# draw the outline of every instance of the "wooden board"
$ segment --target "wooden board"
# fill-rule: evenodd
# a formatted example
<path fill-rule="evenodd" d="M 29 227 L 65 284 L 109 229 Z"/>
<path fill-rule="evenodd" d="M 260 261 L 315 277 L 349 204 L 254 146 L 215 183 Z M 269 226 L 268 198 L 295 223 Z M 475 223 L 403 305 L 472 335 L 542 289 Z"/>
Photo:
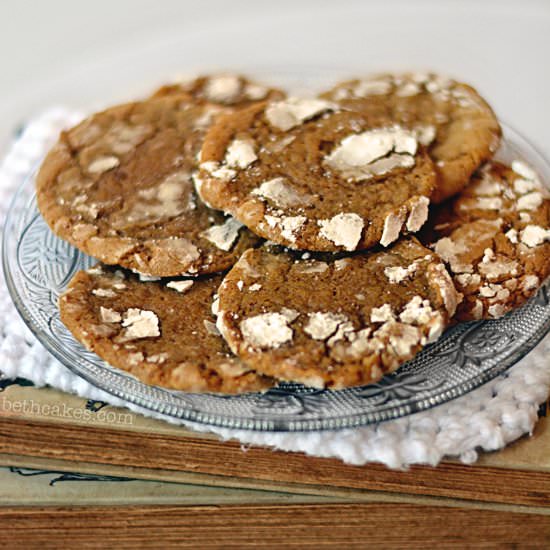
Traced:
<path fill-rule="evenodd" d="M 189 484 L 132 479 L 130 472 L 118 472 L 118 478 L 113 471 L 107 473 L 85 472 L 80 467 L 67 468 L 67 464 L 62 465 L 66 470 L 57 469 L 55 464 L 43 462 L 32 467 L 20 464 L 7 467 L 0 467 L 0 506 L 82 506 L 105 505 L 113 506 L 148 505 L 226 505 L 248 503 L 282 505 L 297 503 L 330 503 L 339 502 L 336 498 L 237 488 L 217 487 L 194 484 Z"/>
<path fill-rule="evenodd" d="M 182 472 L 154 471 L 155 476 L 163 481 L 151 481 L 151 472 L 138 468 L 65 461 L 0 454 L 0 477 L 0 505 L 22 506 L 27 505 L 74 505 L 114 504 L 121 505 L 144 504 L 205 504 L 322 503 L 354 502 L 367 503 L 403 503 L 454 507 L 475 510 L 484 509 L 496 511 L 526 513 L 550 516 L 550 508 L 546 507 L 493 503 L 399 493 L 372 491 L 331 490 L 331 494 L 305 486 L 303 494 L 296 492 L 296 485 L 289 491 L 280 490 L 281 485 L 252 479 L 249 484 L 238 481 L 232 486 L 224 479 L 211 476 L 196 476 Z M 71 479 L 75 474 L 81 477 L 91 476 L 92 483 L 88 480 L 84 483 L 72 483 L 72 492 L 57 491 L 53 493 L 44 486 L 44 476 L 54 482 L 64 475 Z M 32 473 L 23 483 L 18 479 L 7 482 L 3 474 L 9 467 L 17 471 L 26 470 Z M 108 487 L 113 486 L 111 490 L 105 488 L 105 484 L 95 484 L 92 479 L 97 476 L 110 476 Z M 132 482 L 118 482 L 119 478 L 130 478 Z"/>
<path fill-rule="evenodd" d="M 23 548 L 27 549 L 108 547 L 117 549 L 150 547 L 163 548 L 236 548 L 347 548 L 421 549 L 428 548 L 548 548 L 550 544 L 550 518 L 536 515 L 507 512 L 457 510 L 443 506 L 426 506 L 411 504 L 307 504 L 279 506 L 259 505 L 159 507 L 160 506 L 120 507 L 0 508 L 0 544 L 6 548 Z"/>
<path fill-rule="evenodd" d="M 267 489 L 294 493 L 330 496 L 355 496 L 374 491 L 386 494 L 401 494 L 458 499 L 481 502 L 550 508 L 550 429 L 546 418 L 542 418 L 533 437 L 524 439 L 503 452 L 485 455 L 478 465 L 469 466 L 456 462 L 445 462 L 436 468 L 417 466 L 401 472 L 392 471 L 381 465 L 371 464 L 361 467 L 346 465 L 338 460 L 308 457 L 300 453 L 273 452 L 269 449 L 252 447 L 244 451 L 238 442 L 221 443 L 215 436 L 195 433 L 169 424 L 135 415 L 124 410 L 88 403 L 82 399 L 52 390 L 16 384 L 4 388 L 0 396 L 0 453 L 9 458 L 43 459 L 86 464 L 87 468 L 119 467 L 141 473 L 141 478 L 160 479 L 219 486 Z"/>

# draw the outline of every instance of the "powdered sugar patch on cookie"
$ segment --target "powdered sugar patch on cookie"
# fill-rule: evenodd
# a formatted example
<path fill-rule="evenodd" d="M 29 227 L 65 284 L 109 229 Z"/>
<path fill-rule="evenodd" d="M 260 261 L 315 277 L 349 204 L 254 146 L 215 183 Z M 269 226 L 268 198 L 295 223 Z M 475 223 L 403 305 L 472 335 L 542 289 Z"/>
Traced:
<path fill-rule="evenodd" d="M 524 195 L 519 198 L 517 202 L 517 210 L 535 210 L 541 205 L 543 201 L 543 197 L 542 193 L 536 191 Z"/>
<path fill-rule="evenodd" d="M 159 320 L 157 316 L 153 311 L 147 310 L 142 310 L 138 308 L 130 308 L 124 313 L 123 317 L 122 326 L 127 328 L 124 335 L 126 339 L 136 339 L 160 336 L 159 324 Z"/>
<path fill-rule="evenodd" d="M 434 141 L 436 137 L 436 128 L 432 125 L 418 125 L 413 128 L 417 140 L 419 143 L 426 147 L 430 145 Z"/>
<path fill-rule="evenodd" d="M 113 290 L 107 289 L 97 288 L 99 289 L 94 289 L 92 290 L 92 294 L 93 294 L 100 297 L 111 297 L 111 298 L 116 296 L 116 294 Z"/>
<path fill-rule="evenodd" d="M 348 136 L 343 139 L 325 159 L 325 164 L 331 168 L 340 172 L 343 177 L 350 181 L 359 181 L 387 173 L 396 168 L 412 168 L 415 164 L 415 157 L 417 150 L 417 141 L 414 132 L 394 126 L 387 128 L 379 128 Z"/>
<path fill-rule="evenodd" d="M 287 98 L 289 99 L 271 103 L 267 106 L 265 111 L 265 115 L 269 123 L 274 127 L 282 131 L 287 131 L 320 114 L 330 110 L 335 110 L 334 104 L 325 100 L 315 99 Z"/>
<path fill-rule="evenodd" d="M 385 95 L 391 92 L 392 88 L 392 82 L 383 78 L 378 80 L 367 80 L 359 81 L 350 91 L 354 97 L 363 98 L 372 95 Z M 344 96 L 338 97 L 336 99 L 343 99 L 344 97 L 348 97 L 349 93 Z M 343 89 L 338 90 L 342 91 Z"/>
<path fill-rule="evenodd" d="M 267 87 L 260 85 L 256 84 L 248 83 L 245 87 L 243 92 L 246 97 L 251 100 L 256 101 L 260 100 L 266 97 L 269 91 Z"/>
<path fill-rule="evenodd" d="M 319 220 L 318 224 L 320 227 L 320 234 L 327 239 L 339 246 L 343 246 L 347 251 L 355 250 L 361 238 L 364 225 L 363 219 L 358 215 L 354 213 L 343 213 L 337 215 L 330 219 L 326 220 Z"/>
<path fill-rule="evenodd" d="M 253 143 L 247 140 L 235 139 L 229 144 L 225 157 L 225 164 L 232 168 L 246 169 L 251 164 L 258 158 L 255 152 Z"/>
<path fill-rule="evenodd" d="M 531 248 L 538 246 L 542 244 L 547 241 L 550 241 L 550 229 L 544 229 L 543 227 L 535 225 L 528 225 L 520 232 L 520 238 L 521 242 Z"/>
<path fill-rule="evenodd" d="M 393 242 L 399 237 L 403 224 L 405 220 L 405 212 L 400 211 L 397 213 L 391 213 L 387 215 L 384 221 L 383 232 L 379 243 L 383 246 L 387 246 Z"/>
<path fill-rule="evenodd" d="M 102 322 L 109 323 L 118 323 L 123 319 L 120 313 L 110 308 L 106 308 L 102 306 L 100 308 L 100 318 Z"/>
<path fill-rule="evenodd" d="M 193 285 L 194 282 L 191 280 L 183 280 L 181 281 L 171 281 L 166 284 L 166 287 L 178 291 L 176 292 L 184 293 L 188 291 Z"/>
<path fill-rule="evenodd" d="M 330 312 L 316 312 L 308 314 L 309 319 L 303 330 L 315 340 L 325 340 L 335 333 L 340 323 L 347 321 L 347 317 L 341 314 L 337 314 Z"/>
<path fill-rule="evenodd" d="M 462 299 L 462 295 L 457 293 L 451 278 L 444 265 L 440 263 L 435 265 L 431 264 L 428 268 L 430 277 L 433 281 L 438 289 L 446 310 L 450 317 L 454 316 L 457 306 Z"/>
<path fill-rule="evenodd" d="M 384 268 L 384 274 L 388 279 L 390 283 L 399 283 L 412 276 L 416 272 L 417 268 L 417 264 L 414 262 L 407 267 L 396 266 L 392 266 Z"/>
<path fill-rule="evenodd" d="M 220 249 L 226 251 L 230 251 L 238 237 L 240 229 L 244 226 L 234 218 L 230 217 L 221 225 L 215 225 L 202 232 L 201 235 Z"/>
<path fill-rule="evenodd" d="M 96 159 L 89 164 L 87 168 L 88 172 L 95 174 L 100 174 L 110 170 L 120 165 L 120 160 L 114 156 L 104 156 Z"/>
<path fill-rule="evenodd" d="M 276 348 L 292 340 L 293 336 L 293 332 L 292 328 L 288 326 L 289 322 L 288 316 L 280 313 L 272 312 L 254 316 L 240 322 L 240 328 L 244 341 L 248 344 L 254 347 L 265 348 Z"/>
<path fill-rule="evenodd" d="M 204 170 L 213 177 L 220 180 L 225 181 L 229 181 L 235 177 L 237 173 L 234 169 L 229 168 L 225 166 L 221 166 L 218 162 L 214 161 L 207 161 L 200 164 L 200 169 Z"/>
<path fill-rule="evenodd" d="M 204 91 L 206 97 L 213 102 L 228 103 L 234 100 L 241 90 L 241 81 L 237 76 L 229 75 L 222 75 L 209 78 L 205 86 Z"/>
<path fill-rule="evenodd" d="M 514 160 L 511 165 L 512 170 L 517 174 L 528 180 L 536 180 L 537 176 L 536 172 L 529 166 L 525 162 L 518 160 Z"/>
<path fill-rule="evenodd" d="M 411 232 L 415 232 L 419 230 L 423 226 L 426 221 L 428 217 L 428 207 L 430 202 L 428 198 L 424 196 L 422 196 L 413 201 L 410 210 L 409 216 L 407 220 L 406 225 L 407 230 Z"/>
<path fill-rule="evenodd" d="M 251 194 L 272 201 L 276 206 L 281 207 L 297 206 L 306 203 L 309 197 L 299 195 L 287 182 L 285 178 L 281 177 L 277 177 L 264 182 L 257 188 L 252 191 Z"/>
<path fill-rule="evenodd" d="M 163 252 L 169 256 L 183 263 L 185 262 L 190 263 L 196 260 L 200 257 L 200 253 L 197 247 L 191 242 L 188 239 L 175 237 L 167 237 L 169 238 L 159 239 L 154 241 L 156 246 Z"/>
<path fill-rule="evenodd" d="M 277 216 L 265 215 L 265 219 L 270 228 L 280 227 L 281 236 L 287 240 L 293 243 L 296 241 L 296 232 L 304 225 L 307 220 L 305 216 L 285 216 L 279 217 Z"/>
<path fill-rule="evenodd" d="M 434 311 L 428 299 L 423 299 L 417 295 L 412 298 L 404 307 L 399 316 L 400 321 L 410 324 L 417 325 L 425 325 L 431 320 L 434 314 Z"/>
<path fill-rule="evenodd" d="M 373 323 L 383 323 L 394 320 L 395 316 L 392 309 L 390 304 L 386 303 L 379 307 L 373 308 L 371 311 L 370 321 Z"/>

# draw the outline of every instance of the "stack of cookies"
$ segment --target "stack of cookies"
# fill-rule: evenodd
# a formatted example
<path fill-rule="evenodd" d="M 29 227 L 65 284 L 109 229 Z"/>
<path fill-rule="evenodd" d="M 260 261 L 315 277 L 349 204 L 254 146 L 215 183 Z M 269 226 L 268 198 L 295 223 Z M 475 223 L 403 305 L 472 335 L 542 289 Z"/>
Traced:
<path fill-rule="evenodd" d="M 36 180 L 39 209 L 54 233 L 102 263 L 76 274 L 59 303 L 63 322 L 80 342 L 113 366 L 124 369 L 146 383 L 189 392 L 239 393 L 265 390 L 283 380 L 318 388 L 338 389 L 372 383 L 396 369 L 456 322 L 499 317 L 524 303 L 550 274 L 550 198 L 535 171 L 519 159 L 508 166 L 492 160 L 502 133 L 493 111 L 472 87 L 434 74 L 383 74 L 344 82 L 313 98 L 297 98 L 239 76 L 212 76 L 163 87 L 146 100 L 113 107 L 93 115 L 62 135 L 44 161 Z"/>

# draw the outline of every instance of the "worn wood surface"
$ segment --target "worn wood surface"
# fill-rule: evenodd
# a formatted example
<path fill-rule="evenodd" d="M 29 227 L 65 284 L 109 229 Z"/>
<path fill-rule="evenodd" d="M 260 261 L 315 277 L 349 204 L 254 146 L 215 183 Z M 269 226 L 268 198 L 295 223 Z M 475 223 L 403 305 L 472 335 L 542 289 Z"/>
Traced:
<path fill-rule="evenodd" d="M 289 502 L 330 503 L 340 502 L 353 503 L 410 503 L 428 506 L 444 506 L 475 509 L 486 509 L 496 511 L 529 513 L 550 516 L 550 507 L 532 506 L 465 500 L 449 497 L 443 497 L 365 490 L 359 491 L 340 488 L 293 484 L 286 487 L 283 483 L 249 479 L 232 479 L 202 474 L 164 470 L 154 470 L 124 466 L 78 462 L 0 454 L 0 464 L 6 467 L 28 468 L 32 470 L 69 473 L 78 472 L 84 474 L 127 477 L 155 485 L 181 487 L 185 493 L 187 488 L 192 488 L 190 498 L 183 502 L 177 499 L 152 499 L 147 502 L 133 500 L 136 496 L 131 490 L 113 502 L 100 501 L 96 502 L 91 501 L 89 492 L 83 486 L 77 500 L 70 500 L 59 498 L 57 502 L 40 502 L 12 494 L 9 502 L 3 505 L 73 505 L 114 504 L 121 505 L 146 504 L 250 504 L 265 504 L 279 502 L 286 497 Z M 227 494 L 237 489 L 240 495 L 231 502 L 227 501 Z M 161 491 L 155 495 L 162 495 Z"/>
<path fill-rule="evenodd" d="M 61 508 L 0 508 L 0 543 L 3 548 L 45 549 L 50 548 L 173 548 L 360 548 L 409 549 L 434 548 L 548 548 L 550 544 L 550 520 L 548 516 L 480 510 L 476 511 L 409 504 L 291 504 L 284 506 L 259 505 L 164 507 L 160 506 Z"/>
<path fill-rule="evenodd" d="M 188 436 L 184 438 L 165 434 L 141 433 L 119 430 L 110 432 L 102 428 L 57 424 L 41 426 L 27 420 L 4 418 L 0 422 L 0 452 L 12 454 L 155 469 L 178 471 L 215 476 L 223 482 L 225 478 L 233 487 L 240 480 L 257 480 L 270 482 L 274 488 L 302 492 L 302 487 L 316 487 L 326 494 L 343 489 L 350 491 L 377 491 L 446 497 L 478 501 L 545 507 L 550 507 L 550 475 L 543 471 L 496 468 L 488 466 L 469 466 L 458 463 L 444 463 L 436 467 L 414 467 L 406 471 L 397 472 L 380 465 L 352 466 L 344 464 L 340 460 L 309 457 L 299 453 L 284 453 L 262 448 L 250 448 L 244 453 L 239 443 L 229 442 L 224 443 L 208 438 Z"/>
<path fill-rule="evenodd" d="M 550 422 L 542 417 L 533 435 L 498 453 L 485 454 L 474 467 L 450 461 L 435 467 L 416 467 L 406 471 L 392 471 L 381 465 L 347 466 L 338 460 L 317 458 L 253 447 L 243 450 L 238 442 L 221 442 L 213 435 L 197 433 L 112 407 L 104 407 L 114 420 L 89 413 L 87 400 L 52 390 L 14 385 L 3 389 L 0 399 L 0 464 L 193 484 L 170 490 L 161 501 L 160 491 L 150 500 L 136 498 L 127 484 L 127 497 L 117 494 L 119 500 L 98 502 L 106 489 L 97 486 L 97 503 L 92 502 L 83 482 L 80 490 L 65 486 L 64 491 L 74 493 L 72 500 L 57 494 L 58 500 L 20 499 L 8 492 L 11 500 L 0 504 L 0 544 L 7 548 L 149 548 L 153 547 L 226 548 L 365 548 L 550 548 Z M 229 494 L 228 487 L 248 490 Z M 54 414 L 54 407 L 63 405 L 62 414 Z"/>
<path fill-rule="evenodd" d="M 111 406 L 101 402 L 92 402 L 99 404 L 99 413 L 91 412 L 89 408 L 90 404 L 86 399 L 50 388 L 37 388 L 16 383 L 4 388 L 0 381 L 0 423 L 3 417 L 29 421 L 46 430 L 51 425 L 93 426 L 109 433 L 120 431 L 133 432 L 140 434 L 162 434 L 184 439 L 188 437 L 218 441 L 216 435 L 191 431 L 181 426 L 133 413 L 127 409 Z M 509 469 L 544 471 L 550 472 L 550 411 L 548 407 L 541 407 L 541 414 L 532 437 L 525 437 L 516 443 L 510 445 L 496 453 L 482 453 L 478 464 Z"/>

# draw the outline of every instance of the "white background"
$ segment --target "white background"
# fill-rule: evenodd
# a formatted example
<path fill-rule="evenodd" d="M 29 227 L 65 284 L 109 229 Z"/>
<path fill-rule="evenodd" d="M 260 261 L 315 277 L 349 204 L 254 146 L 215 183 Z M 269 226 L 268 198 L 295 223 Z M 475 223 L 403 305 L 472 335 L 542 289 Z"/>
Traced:
<path fill-rule="evenodd" d="M 435 69 L 472 83 L 488 98 L 500 117 L 521 131 L 550 157 L 550 0 L 464 0 L 458 1 L 398 0 L 363 1 L 233 0 L 181 1 L 163 0 L 0 0 L 0 147 L 5 145 L 14 127 L 51 104 L 63 104 L 86 110 L 141 95 L 174 73 L 214 69 L 239 69 L 268 74 L 273 70 L 313 73 L 321 78 L 384 69 Z"/>

